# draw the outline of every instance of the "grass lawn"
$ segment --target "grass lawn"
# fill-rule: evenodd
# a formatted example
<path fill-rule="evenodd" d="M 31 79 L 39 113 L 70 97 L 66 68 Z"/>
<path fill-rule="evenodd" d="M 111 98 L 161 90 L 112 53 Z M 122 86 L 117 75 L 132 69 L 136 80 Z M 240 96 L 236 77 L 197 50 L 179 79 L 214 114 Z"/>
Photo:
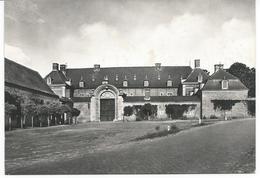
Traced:
<path fill-rule="evenodd" d="M 120 146 L 127 146 L 127 144 L 138 144 L 138 142 L 148 141 L 149 140 L 133 141 L 137 138 L 152 133 L 158 132 L 158 125 L 161 131 L 167 129 L 168 125 L 175 123 L 178 128 L 182 130 L 191 128 L 198 124 L 198 121 L 141 121 L 139 122 L 120 122 L 114 123 L 112 122 L 88 123 L 77 125 L 56 126 L 52 127 L 17 130 L 9 132 L 5 132 L 5 156 L 6 170 L 10 170 L 29 166 L 38 163 L 67 160 L 100 151 L 110 150 Z M 213 123 L 217 121 L 209 121 L 209 123 Z"/>

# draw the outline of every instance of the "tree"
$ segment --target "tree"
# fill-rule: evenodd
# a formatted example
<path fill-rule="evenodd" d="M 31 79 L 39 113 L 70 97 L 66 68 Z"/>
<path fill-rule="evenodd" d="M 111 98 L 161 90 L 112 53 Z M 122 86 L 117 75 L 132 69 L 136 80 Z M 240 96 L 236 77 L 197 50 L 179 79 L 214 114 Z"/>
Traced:
<path fill-rule="evenodd" d="M 77 118 L 80 114 L 80 110 L 76 109 L 77 108 L 72 108 L 72 116 L 75 120 L 75 124 L 77 124 Z"/>
<path fill-rule="evenodd" d="M 211 100 L 211 101 L 214 105 L 214 110 L 219 109 L 224 112 L 224 116 L 225 120 L 227 120 L 226 113 L 226 112 L 231 110 L 234 105 L 239 102 L 241 101 L 237 100 Z"/>
<path fill-rule="evenodd" d="M 255 68 L 251 68 L 251 69 L 247 66 L 245 64 L 236 62 L 237 63 L 232 64 L 228 70 L 228 72 L 235 76 L 239 78 L 242 83 L 249 89 L 248 95 L 251 97 L 255 97 Z"/>
<path fill-rule="evenodd" d="M 12 118 L 11 118 L 15 111 L 16 111 L 17 107 L 15 105 L 11 104 L 10 104 L 6 102 L 5 105 L 5 113 L 8 117 L 8 120 L 9 130 L 11 130 L 12 119 L 11 121 Z"/>
<path fill-rule="evenodd" d="M 42 126 L 43 118 L 47 116 L 47 118 L 50 113 L 50 107 L 49 109 L 48 105 L 38 105 L 36 109 L 36 112 L 39 119 L 40 125 L 41 128 Z M 48 117 L 47 119 L 49 119 Z"/>

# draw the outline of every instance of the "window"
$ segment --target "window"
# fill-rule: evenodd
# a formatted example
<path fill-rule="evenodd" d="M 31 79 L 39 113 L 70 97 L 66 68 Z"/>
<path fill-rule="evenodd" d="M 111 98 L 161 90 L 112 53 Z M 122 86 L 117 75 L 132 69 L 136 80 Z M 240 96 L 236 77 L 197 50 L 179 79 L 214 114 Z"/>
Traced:
<path fill-rule="evenodd" d="M 95 79 L 95 76 L 93 74 L 92 76 L 92 80 L 94 83 Z"/>
<path fill-rule="evenodd" d="M 160 96 L 164 96 L 164 93 L 162 92 L 160 92 Z"/>
<path fill-rule="evenodd" d="M 173 93 L 172 92 L 168 92 L 167 95 L 168 96 L 173 96 Z"/>
<path fill-rule="evenodd" d="M 127 87 L 128 86 L 128 82 L 126 81 L 127 80 L 123 81 L 123 87 Z"/>
<path fill-rule="evenodd" d="M 84 82 L 82 81 L 79 82 L 79 87 L 83 88 L 84 86 Z"/>
<path fill-rule="evenodd" d="M 168 80 L 167 83 L 167 87 L 172 87 L 172 80 Z"/>
<path fill-rule="evenodd" d="M 222 89 L 228 89 L 228 81 L 226 80 L 222 80 Z"/>
<path fill-rule="evenodd" d="M 149 82 L 150 81 L 146 80 L 144 82 L 144 87 L 148 87 L 149 86 Z"/>
<path fill-rule="evenodd" d="M 52 81 L 51 77 L 48 77 L 47 80 L 47 84 L 50 85 Z"/>
<path fill-rule="evenodd" d="M 160 80 L 160 74 L 158 74 L 158 80 Z"/>
<path fill-rule="evenodd" d="M 134 75 L 134 80 L 136 80 L 136 75 Z"/>
<path fill-rule="evenodd" d="M 203 79 L 202 75 L 200 73 L 198 76 L 198 82 L 201 83 Z"/>
<path fill-rule="evenodd" d="M 118 74 L 116 74 L 116 76 L 115 80 L 118 81 Z"/>
<path fill-rule="evenodd" d="M 144 100 L 150 100 L 150 90 L 148 89 L 145 90 L 145 95 Z"/>

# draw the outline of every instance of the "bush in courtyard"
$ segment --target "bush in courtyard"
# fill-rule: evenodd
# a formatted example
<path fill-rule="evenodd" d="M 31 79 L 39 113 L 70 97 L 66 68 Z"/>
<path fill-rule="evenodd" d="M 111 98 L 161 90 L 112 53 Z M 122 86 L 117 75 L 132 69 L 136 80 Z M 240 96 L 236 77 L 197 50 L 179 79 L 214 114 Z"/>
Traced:
<path fill-rule="evenodd" d="M 180 119 L 182 118 L 184 113 L 188 111 L 188 110 L 191 105 L 182 105 L 172 104 L 168 104 L 170 105 L 166 105 L 165 111 L 169 118 L 176 119 Z"/>
<path fill-rule="evenodd" d="M 147 103 L 143 105 L 135 105 L 134 108 L 136 116 L 136 120 L 139 121 L 144 120 L 148 120 L 152 117 L 156 117 L 157 115 L 157 107 L 156 105 L 152 105 L 149 103 Z"/>
<path fill-rule="evenodd" d="M 132 106 L 127 106 L 125 107 L 124 108 L 124 116 L 131 116 L 133 114 L 134 110 Z"/>
<path fill-rule="evenodd" d="M 248 101 L 247 102 L 248 110 L 248 114 L 252 116 L 255 116 L 255 100 L 250 100 Z"/>

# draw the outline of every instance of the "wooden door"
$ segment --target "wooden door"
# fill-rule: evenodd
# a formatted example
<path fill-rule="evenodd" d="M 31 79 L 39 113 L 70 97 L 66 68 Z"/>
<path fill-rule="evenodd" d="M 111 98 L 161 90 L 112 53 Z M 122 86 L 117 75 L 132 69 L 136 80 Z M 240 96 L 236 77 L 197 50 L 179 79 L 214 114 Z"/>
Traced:
<path fill-rule="evenodd" d="M 100 102 L 100 120 L 103 121 L 113 121 L 115 117 L 115 99 L 101 99 Z"/>

